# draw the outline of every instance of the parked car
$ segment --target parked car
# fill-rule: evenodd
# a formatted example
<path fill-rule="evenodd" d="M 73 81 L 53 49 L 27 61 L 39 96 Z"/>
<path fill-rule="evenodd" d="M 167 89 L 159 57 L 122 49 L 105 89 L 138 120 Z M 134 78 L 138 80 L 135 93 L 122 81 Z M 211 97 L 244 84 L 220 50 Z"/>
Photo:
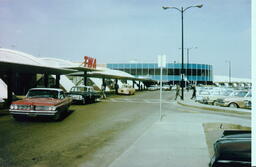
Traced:
<path fill-rule="evenodd" d="M 66 96 L 62 89 L 46 88 L 33 88 L 28 91 L 28 92 L 25 98 L 24 99 L 12 102 L 12 103 L 9 110 L 15 120 L 20 120 L 27 116 L 31 117 L 42 116 L 49 116 L 53 118 L 53 119 L 57 121 L 61 119 L 64 113 L 68 111 L 69 106 L 71 105 L 72 100 L 71 98 Z"/>
<path fill-rule="evenodd" d="M 246 108 L 250 107 L 247 105 L 249 105 L 247 101 L 251 101 L 251 91 L 247 91 L 241 90 L 243 91 L 235 91 L 232 96 L 232 97 L 221 98 L 216 100 L 216 105 L 222 106 L 225 107 L 242 108 Z"/>
<path fill-rule="evenodd" d="M 101 93 L 97 91 L 96 92 L 92 86 L 76 86 L 72 87 L 69 93 L 66 94 L 71 97 L 74 103 L 80 103 L 85 104 L 91 102 L 95 102 L 95 100 L 101 97 Z"/>
<path fill-rule="evenodd" d="M 131 95 L 135 94 L 135 87 L 134 89 L 131 85 L 125 84 L 123 85 L 122 86 L 122 87 L 118 89 L 118 93 L 120 94 Z"/>
<path fill-rule="evenodd" d="M 196 92 L 196 97 L 195 101 L 197 102 L 204 103 L 204 98 L 210 96 L 210 92 L 211 91 L 202 89 Z"/>
<path fill-rule="evenodd" d="M 163 84 L 162 89 L 166 91 L 171 90 L 171 89 L 170 85 L 164 85 Z"/>
<path fill-rule="evenodd" d="M 148 90 L 155 91 L 153 90 L 157 90 L 157 87 L 154 85 L 152 85 L 148 87 Z"/>
<path fill-rule="evenodd" d="M 214 154 L 209 164 L 209 167 L 250 167 L 251 165 L 251 131 L 230 130 L 227 130 L 223 132 L 223 136 L 215 142 L 214 147 Z"/>
<path fill-rule="evenodd" d="M 216 100 L 220 98 L 226 98 L 227 96 L 231 96 L 232 92 L 235 92 L 231 89 L 223 89 L 225 90 L 219 89 L 221 90 L 216 90 L 210 91 L 210 95 L 208 96 L 203 97 L 203 103 L 207 104 L 216 105 Z"/>

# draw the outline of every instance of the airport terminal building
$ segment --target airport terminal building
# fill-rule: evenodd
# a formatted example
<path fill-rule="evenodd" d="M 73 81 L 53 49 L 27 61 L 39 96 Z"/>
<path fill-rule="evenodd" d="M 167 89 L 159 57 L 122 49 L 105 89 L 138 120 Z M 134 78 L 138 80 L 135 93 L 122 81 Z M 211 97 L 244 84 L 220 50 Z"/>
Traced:
<path fill-rule="evenodd" d="M 117 63 L 113 64 L 107 64 L 106 66 L 111 69 L 124 71 L 136 77 L 147 78 L 149 78 L 155 80 L 160 80 L 160 69 L 156 63 Z M 184 71 L 185 73 L 184 80 L 190 82 L 190 83 L 205 84 L 212 84 L 213 82 L 213 69 L 212 65 L 206 64 L 184 64 Z M 163 67 L 163 81 L 168 82 L 170 83 L 168 84 L 175 84 L 180 82 L 181 80 L 181 69 L 182 65 L 179 63 L 168 63 L 164 69 Z"/>

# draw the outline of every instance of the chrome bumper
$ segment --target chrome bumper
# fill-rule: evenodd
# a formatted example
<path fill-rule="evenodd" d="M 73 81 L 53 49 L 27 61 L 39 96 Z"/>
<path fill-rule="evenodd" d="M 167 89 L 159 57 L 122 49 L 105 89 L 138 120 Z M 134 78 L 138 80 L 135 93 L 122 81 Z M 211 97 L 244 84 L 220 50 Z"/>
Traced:
<path fill-rule="evenodd" d="M 41 116 L 39 115 L 44 116 L 44 115 L 47 116 L 51 116 L 55 115 L 58 111 L 43 111 L 27 110 L 9 110 L 11 114 L 16 115 L 20 115 L 35 116 Z"/>

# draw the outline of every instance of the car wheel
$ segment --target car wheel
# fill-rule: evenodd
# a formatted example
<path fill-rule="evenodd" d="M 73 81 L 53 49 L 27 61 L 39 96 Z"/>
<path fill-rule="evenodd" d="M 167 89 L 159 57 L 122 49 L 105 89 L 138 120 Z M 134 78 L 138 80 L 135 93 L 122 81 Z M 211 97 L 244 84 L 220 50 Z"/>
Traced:
<path fill-rule="evenodd" d="M 94 97 L 93 96 L 91 100 L 93 104 L 94 103 L 96 102 L 96 98 Z"/>
<path fill-rule="evenodd" d="M 230 106 L 228 107 L 234 108 L 238 108 L 239 107 L 236 103 L 232 103 L 228 105 Z"/>
<path fill-rule="evenodd" d="M 17 121 L 23 121 L 25 117 L 21 115 L 13 115 L 13 118 Z"/>
<path fill-rule="evenodd" d="M 53 115 L 53 120 L 56 121 L 60 121 L 62 117 L 62 113 L 60 112 L 56 112 L 54 116 Z"/>
<path fill-rule="evenodd" d="M 217 102 L 215 100 L 212 105 L 217 106 Z"/>
<path fill-rule="evenodd" d="M 87 99 L 83 98 L 82 103 L 84 106 L 86 104 L 86 100 Z"/>

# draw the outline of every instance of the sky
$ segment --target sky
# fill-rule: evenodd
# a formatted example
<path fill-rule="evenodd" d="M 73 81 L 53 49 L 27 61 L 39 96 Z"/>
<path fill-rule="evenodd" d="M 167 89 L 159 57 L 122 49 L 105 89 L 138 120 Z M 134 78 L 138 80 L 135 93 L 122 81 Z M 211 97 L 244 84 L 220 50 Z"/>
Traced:
<path fill-rule="evenodd" d="M 83 61 L 83 56 L 88 56 L 96 58 L 98 63 L 102 64 L 107 63 L 127 63 L 131 61 L 150 63 L 157 63 L 157 55 L 162 54 L 166 54 L 168 63 L 176 62 L 181 63 L 181 13 L 176 9 L 163 10 L 161 6 L 187 7 L 193 5 L 203 4 L 203 8 L 191 8 L 184 12 L 184 48 L 198 48 L 190 50 L 190 58 L 189 62 L 194 63 L 211 64 L 213 67 L 214 75 L 228 75 L 228 65 L 227 61 L 231 60 L 232 72 L 232 77 L 251 78 L 251 0 L 75 0 L 0 0 L 0 47 L 22 51 L 40 57 L 51 57 L 69 60 L 77 62 Z"/>

